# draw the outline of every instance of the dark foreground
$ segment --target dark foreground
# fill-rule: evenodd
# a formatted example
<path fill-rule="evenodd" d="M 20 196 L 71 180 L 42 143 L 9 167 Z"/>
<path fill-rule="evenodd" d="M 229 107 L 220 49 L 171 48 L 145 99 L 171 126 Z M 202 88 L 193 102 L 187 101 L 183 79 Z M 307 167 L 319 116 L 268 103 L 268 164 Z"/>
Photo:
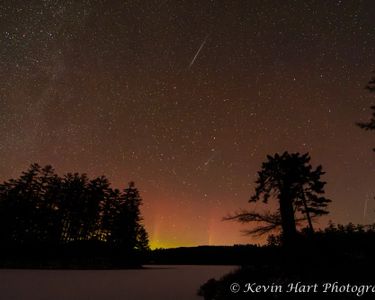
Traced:
<path fill-rule="evenodd" d="M 126 269 L 141 268 L 145 257 L 145 252 L 137 251 L 130 251 L 126 249 L 109 247 L 106 244 L 95 241 L 84 241 L 80 242 L 73 242 L 65 245 L 53 246 L 47 244 L 27 245 L 20 247 L 4 247 L 0 248 L 0 268 L 7 269 L 99 269 Z"/>
<path fill-rule="evenodd" d="M 375 241 L 372 230 L 366 232 L 354 227 L 353 231 L 343 230 L 325 231 L 308 238 L 299 240 L 296 244 L 288 247 L 274 246 L 266 247 L 266 251 L 260 256 L 254 256 L 252 263 L 244 263 L 240 269 L 226 275 L 219 280 L 211 279 L 201 286 L 199 293 L 205 300 L 240 299 L 375 299 L 375 279 L 374 275 L 375 263 Z"/>

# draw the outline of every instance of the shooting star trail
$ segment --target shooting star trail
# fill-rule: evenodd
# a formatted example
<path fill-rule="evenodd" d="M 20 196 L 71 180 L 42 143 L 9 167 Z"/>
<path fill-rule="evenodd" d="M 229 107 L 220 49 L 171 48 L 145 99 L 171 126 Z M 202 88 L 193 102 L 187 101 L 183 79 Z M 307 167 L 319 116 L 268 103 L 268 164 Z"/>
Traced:
<path fill-rule="evenodd" d="M 194 63 L 198 56 L 205 44 L 209 36 L 210 35 L 207 35 L 204 40 L 201 44 L 198 50 L 194 56 L 192 60 L 189 65 L 188 69 L 190 69 Z"/>
<path fill-rule="evenodd" d="M 209 158 L 201 165 L 200 165 L 195 169 L 200 170 L 207 170 L 209 164 L 214 160 L 216 156 L 220 155 L 220 151 L 218 150 L 216 150 L 212 149 L 211 151 L 213 152 Z"/>

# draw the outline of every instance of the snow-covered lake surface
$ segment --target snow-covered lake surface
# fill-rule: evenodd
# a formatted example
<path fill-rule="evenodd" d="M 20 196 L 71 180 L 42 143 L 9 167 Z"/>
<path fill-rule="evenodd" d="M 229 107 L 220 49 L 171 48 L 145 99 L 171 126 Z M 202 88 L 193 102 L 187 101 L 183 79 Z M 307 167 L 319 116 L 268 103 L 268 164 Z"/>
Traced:
<path fill-rule="evenodd" d="M 213 266 L 191 265 L 152 265 L 143 267 L 147 269 L 127 270 L 0 270 L 0 299 L 13 300 L 87 300 L 148 300 L 203 300 L 203 298 L 196 295 L 198 288 L 210 278 L 218 278 L 236 269 L 236 266 Z"/>

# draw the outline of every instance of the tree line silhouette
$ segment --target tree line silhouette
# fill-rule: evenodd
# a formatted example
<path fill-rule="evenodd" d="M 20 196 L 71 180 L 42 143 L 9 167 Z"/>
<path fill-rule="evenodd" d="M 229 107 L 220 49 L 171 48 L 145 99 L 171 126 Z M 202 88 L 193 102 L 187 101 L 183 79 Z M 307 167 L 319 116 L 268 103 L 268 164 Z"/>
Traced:
<path fill-rule="evenodd" d="M 108 180 L 104 175 L 90 180 L 86 174 L 68 173 L 61 177 L 57 175 L 52 167 L 48 165 L 44 167 L 33 163 L 19 178 L 6 181 L 0 185 L 0 242 L 2 247 L 14 248 L 43 245 L 56 246 L 89 241 L 105 244 L 115 249 L 121 249 L 126 252 L 137 251 L 143 251 L 148 249 L 148 235 L 142 223 L 142 218 L 140 210 L 142 203 L 138 190 L 132 181 L 125 190 L 112 189 Z"/>

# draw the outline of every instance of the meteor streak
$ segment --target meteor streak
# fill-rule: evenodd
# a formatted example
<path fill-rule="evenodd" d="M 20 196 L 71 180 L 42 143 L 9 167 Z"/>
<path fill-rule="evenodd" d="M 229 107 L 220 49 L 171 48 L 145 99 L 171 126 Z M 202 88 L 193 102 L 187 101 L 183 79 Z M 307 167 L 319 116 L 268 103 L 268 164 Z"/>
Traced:
<path fill-rule="evenodd" d="M 201 44 L 198 50 L 194 56 L 192 60 L 189 65 L 188 69 L 190 69 L 194 63 L 198 56 L 200 52 L 204 46 L 206 42 L 209 35 L 207 35 L 204 40 Z"/>

